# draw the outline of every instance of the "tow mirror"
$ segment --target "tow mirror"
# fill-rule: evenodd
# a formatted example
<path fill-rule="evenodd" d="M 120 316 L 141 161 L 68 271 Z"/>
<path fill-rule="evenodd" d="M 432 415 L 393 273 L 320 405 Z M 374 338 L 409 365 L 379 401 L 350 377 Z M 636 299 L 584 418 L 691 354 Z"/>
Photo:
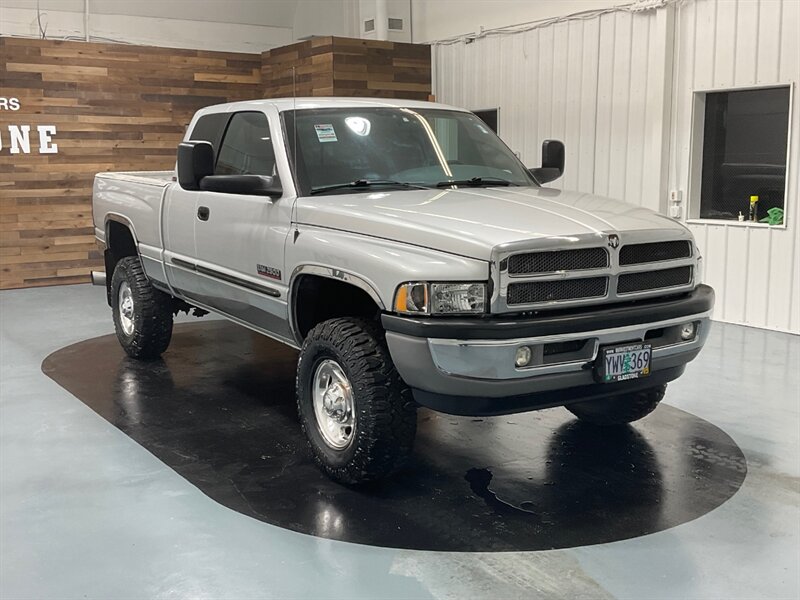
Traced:
<path fill-rule="evenodd" d="M 564 145 L 561 141 L 555 140 L 545 140 L 542 145 L 542 166 L 538 168 L 533 168 L 529 170 L 530 173 L 539 184 L 545 184 L 558 178 L 564 173 L 565 155 L 565 150 Z"/>
<path fill-rule="evenodd" d="M 181 142 L 178 147 L 177 163 L 178 181 L 181 188 L 188 190 L 200 190 L 200 181 L 206 176 L 213 175 L 214 169 L 214 151 L 212 145 L 205 141 L 191 141 L 189 142 Z"/>
<path fill-rule="evenodd" d="M 266 196 L 272 198 L 279 198 L 283 192 L 282 188 L 277 178 L 270 176 L 244 174 L 246 175 L 212 175 L 204 177 L 200 182 L 200 189 L 204 191 L 210 191 L 233 194 Z"/>

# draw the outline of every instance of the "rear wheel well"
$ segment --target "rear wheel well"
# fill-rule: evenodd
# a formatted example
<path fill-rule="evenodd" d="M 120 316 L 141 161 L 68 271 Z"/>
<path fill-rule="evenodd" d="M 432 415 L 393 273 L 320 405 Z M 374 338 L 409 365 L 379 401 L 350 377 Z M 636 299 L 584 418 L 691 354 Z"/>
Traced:
<path fill-rule="evenodd" d="M 108 221 L 106 229 L 106 246 L 113 259 L 112 267 L 121 259 L 128 256 L 137 256 L 138 252 L 136 244 L 132 233 L 127 225 L 114 221 Z"/>
<path fill-rule="evenodd" d="M 293 320 L 295 331 L 303 340 L 314 326 L 329 319 L 341 317 L 361 317 L 369 319 L 377 319 L 380 313 L 380 308 L 369 294 L 360 288 L 342 281 L 316 275 L 300 275 L 293 286 Z"/>
<path fill-rule="evenodd" d="M 106 225 L 106 249 L 104 253 L 104 263 L 106 274 L 106 286 L 109 305 L 111 305 L 111 283 L 114 271 L 118 262 L 123 258 L 130 256 L 138 256 L 138 251 L 136 243 L 132 233 L 128 226 L 117 221 L 109 220 Z"/>

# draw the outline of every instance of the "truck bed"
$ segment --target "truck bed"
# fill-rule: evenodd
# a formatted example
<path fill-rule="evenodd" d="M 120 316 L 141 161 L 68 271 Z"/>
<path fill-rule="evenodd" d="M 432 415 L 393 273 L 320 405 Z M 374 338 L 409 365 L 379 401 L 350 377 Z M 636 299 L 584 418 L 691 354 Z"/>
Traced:
<path fill-rule="evenodd" d="M 96 178 L 113 179 L 145 184 L 152 185 L 164 186 L 172 182 L 175 175 L 174 171 L 170 170 L 168 171 L 141 171 L 119 172 L 105 172 L 96 174 Z"/>
<path fill-rule="evenodd" d="M 174 171 L 135 171 L 131 172 L 111 172 L 99 173 L 95 176 L 93 194 L 93 216 L 96 238 L 105 242 L 105 229 L 107 220 L 122 220 L 129 225 L 143 257 L 156 258 L 160 253 L 163 243 L 160 226 L 161 216 L 161 207 L 164 195 L 173 181 Z M 119 212 L 124 206 L 124 213 Z"/>

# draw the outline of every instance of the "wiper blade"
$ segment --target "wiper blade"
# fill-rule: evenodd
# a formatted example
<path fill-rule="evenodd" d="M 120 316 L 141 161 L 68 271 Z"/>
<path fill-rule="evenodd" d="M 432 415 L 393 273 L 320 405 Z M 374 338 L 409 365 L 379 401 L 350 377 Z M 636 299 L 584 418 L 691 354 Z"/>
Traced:
<path fill-rule="evenodd" d="M 405 188 L 422 189 L 430 189 L 429 187 L 417 184 L 392 180 L 374 180 L 360 179 L 351 182 L 318 187 L 311 190 L 310 193 L 312 195 L 335 190 L 348 188 L 353 189 L 367 188 L 375 186 L 392 186 Z"/>
<path fill-rule="evenodd" d="M 506 186 L 517 185 L 505 179 L 493 177 L 474 177 L 470 179 L 460 180 L 450 180 L 438 182 L 435 187 L 445 187 L 461 185 L 463 186 L 478 187 L 483 185 Z"/>

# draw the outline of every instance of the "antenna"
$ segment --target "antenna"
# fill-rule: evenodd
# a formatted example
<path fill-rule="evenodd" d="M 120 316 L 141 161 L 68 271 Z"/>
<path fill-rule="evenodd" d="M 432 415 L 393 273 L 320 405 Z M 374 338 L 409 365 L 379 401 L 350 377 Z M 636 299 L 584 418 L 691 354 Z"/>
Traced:
<path fill-rule="evenodd" d="M 297 128 L 296 91 L 296 66 L 292 66 L 292 87 L 293 109 L 293 155 L 291 168 L 293 177 L 296 195 L 292 210 L 292 221 L 294 221 L 294 225 L 293 242 L 296 242 L 299 235 L 299 231 L 295 217 L 296 206 L 297 206 L 296 200 L 300 195 L 299 180 L 297 174 Z"/>
<path fill-rule="evenodd" d="M 296 99 L 297 94 L 296 91 L 296 66 L 292 66 L 292 86 L 293 108 L 293 158 L 292 165 L 293 175 L 295 182 L 295 186 L 299 186 L 299 181 L 297 175 L 297 122 Z M 297 191 L 299 197 L 299 188 Z"/>

